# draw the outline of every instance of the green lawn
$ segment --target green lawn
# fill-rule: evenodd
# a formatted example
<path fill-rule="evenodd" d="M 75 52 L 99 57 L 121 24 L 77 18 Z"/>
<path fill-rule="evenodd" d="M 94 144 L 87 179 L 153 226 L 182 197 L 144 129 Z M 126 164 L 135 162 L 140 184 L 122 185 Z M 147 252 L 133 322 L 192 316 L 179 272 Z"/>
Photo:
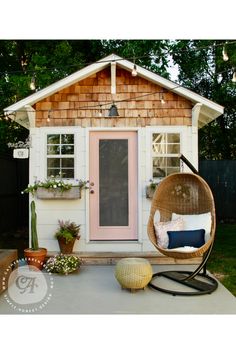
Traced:
<path fill-rule="evenodd" d="M 236 224 L 218 224 L 216 231 L 216 237 L 212 253 L 207 264 L 207 269 L 215 275 L 219 280 L 230 292 L 236 296 Z"/>

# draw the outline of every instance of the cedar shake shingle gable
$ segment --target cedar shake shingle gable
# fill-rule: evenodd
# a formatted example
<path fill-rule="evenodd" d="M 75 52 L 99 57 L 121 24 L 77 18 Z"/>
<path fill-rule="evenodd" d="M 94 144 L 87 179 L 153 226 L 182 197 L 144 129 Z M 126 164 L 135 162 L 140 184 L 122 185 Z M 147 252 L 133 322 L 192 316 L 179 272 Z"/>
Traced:
<path fill-rule="evenodd" d="M 4 110 L 10 117 L 27 128 L 45 126 L 108 126 L 135 126 L 158 125 L 191 125 L 193 113 L 192 109 L 195 105 L 195 125 L 201 127 L 223 114 L 223 107 L 201 96 L 137 65 L 138 76 L 132 78 L 131 71 L 134 64 L 113 54 L 80 70 L 73 74 L 43 89 L 8 107 Z M 107 113 L 112 101 L 115 101 L 119 112 L 119 117 L 107 119 Z M 164 96 L 165 104 L 160 103 L 162 95 Z M 50 123 L 48 120 L 50 110 Z"/>

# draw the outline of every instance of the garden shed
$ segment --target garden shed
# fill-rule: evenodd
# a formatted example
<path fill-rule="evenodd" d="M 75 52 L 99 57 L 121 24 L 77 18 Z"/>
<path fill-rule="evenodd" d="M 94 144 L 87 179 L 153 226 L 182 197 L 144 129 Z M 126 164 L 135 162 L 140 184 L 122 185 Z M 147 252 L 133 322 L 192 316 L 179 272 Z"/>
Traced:
<path fill-rule="evenodd" d="M 154 249 L 147 236 L 147 225 L 150 208 L 150 200 L 146 195 L 146 188 L 152 180 L 158 183 L 164 177 L 174 172 L 189 171 L 187 166 L 181 164 L 178 154 L 183 154 L 198 169 L 198 130 L 202 127 L 223 114 L 223 107 L 179 85 L 116 55 L 112 54 L 96 62 L 6 108 L 4 113 L 29 130 L 30 138 L 30 157 L 29 183 L 33 184 L 35 180 L 43 181 L 53 175 L 75 184 L 77 180 L 89 180 L 89 189 L 82 191 L 80 199 L 42 199 L 36 196 L 36 205 L 38 217 L 38 230 L 40 246 L 45 247 L 50 251 L 58 251 L 58 241 L 53 237 L 58 225 L 58 220 L 71 220 L 81 225 L 81 237 L 74 247 L 74 251 L 93 252 L 148 252 Z"/>

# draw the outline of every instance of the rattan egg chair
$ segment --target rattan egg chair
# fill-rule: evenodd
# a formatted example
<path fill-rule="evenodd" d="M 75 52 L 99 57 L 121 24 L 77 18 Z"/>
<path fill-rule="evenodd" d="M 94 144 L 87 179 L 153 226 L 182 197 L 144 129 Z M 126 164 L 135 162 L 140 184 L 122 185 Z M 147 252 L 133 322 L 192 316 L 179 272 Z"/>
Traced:
<path fill-rule="evenodd" d="M 198 257 L 202 257 L 202 261 L 195 271 L 167 271 L 155 273 L 149 285 L 151 288 L 175 295 L 200 295 L 212 293 L 216 289 L 218 285 L 217 281 L 206 273 L 206 263 L 210 255 L 214 243 L 216 222 L 215 209 L 214 200 L 210 188 L 204 179 L 199 176 L 194 169 L 194 173 L 178 173 L 172 174 L 164 178 L 157 187 L 152 200 L 150 214 L 147 228 L 148 234 L 150 240 L 157 250 L 166 256 L 178 259 L 188 259 Z M 193 215 L 207 213 L 211 213 L 211 229 L 209 239 L 200 247 L 193 251 L 187 252 L 178 251 L 178 249 L 165 249 L 160 247 L 157 242 L 154 225 L 154 213 L 159 209 L 160 217 L 160 221 L 167 221 L 171 220 L 172 213 L 189 215 Z M 188 291 L 182 291 L 165 289 L 156 284 L 155 280 L 159 281 L 157 277 L 164 277 L 182 284 L 188 287 Z M 189 287 L 195 290 L 190 292 Z M 190 168 L 193 165 L 188 164 Z"/>

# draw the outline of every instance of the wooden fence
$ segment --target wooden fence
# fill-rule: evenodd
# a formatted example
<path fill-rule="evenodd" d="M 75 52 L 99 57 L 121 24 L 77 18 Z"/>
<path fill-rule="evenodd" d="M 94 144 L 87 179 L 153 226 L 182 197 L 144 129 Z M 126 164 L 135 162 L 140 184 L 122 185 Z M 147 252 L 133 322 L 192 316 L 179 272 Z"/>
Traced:
<path fill-rule="evenodd" d="M 218 221 L 232 222 L 236 222 L 236 160 L 201 160 L 199 164 L 199 172 L 202 177 L 207 181 L 212 190 L 215 201 L 217 218 Z"/>
<path fill-rule="evenodd" d="M 6 154 L 4 155 L 0 155 L 0 223 L 0 232 L 12 230 L 24 226 L 28 226 L 28 217 L 29 213 L 28 206 L 28 195 L 22 195 L 21 192 L 27 185 L 29 180 L 28 175 L 29 174 L 28 169 L 29 164 L 28 159 L 13 159 L 12 156 Z"/>

